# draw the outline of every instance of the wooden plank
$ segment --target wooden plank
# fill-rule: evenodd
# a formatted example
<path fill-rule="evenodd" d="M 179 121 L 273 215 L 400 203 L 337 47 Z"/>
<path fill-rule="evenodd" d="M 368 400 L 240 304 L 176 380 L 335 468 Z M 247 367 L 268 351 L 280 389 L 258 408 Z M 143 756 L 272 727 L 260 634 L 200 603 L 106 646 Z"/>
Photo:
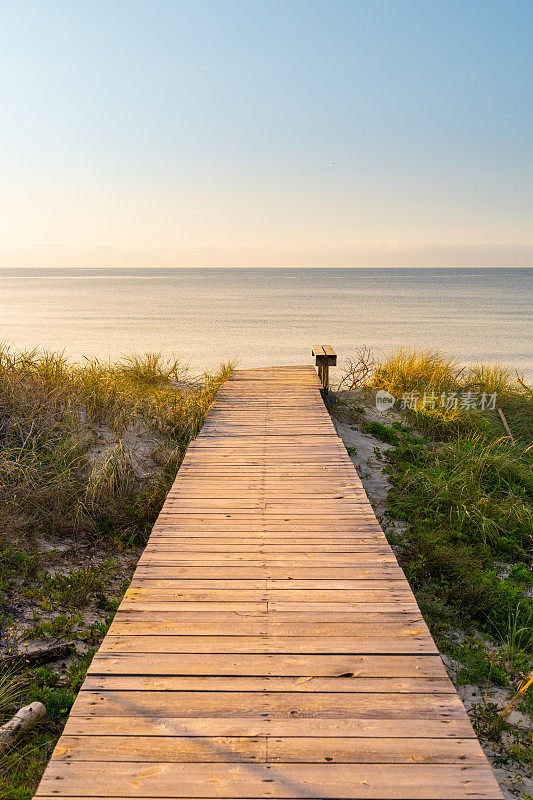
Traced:
<path fill-rule="evenodd" d="M 109 631 L 111 636 L 127 635 L 132 636 L 140 636 L 149 633 L 150 636 L 209 636 L 232 635 L 242 637 L 273 636 L 296 637 L 321 637 L 325 636 L 362 638 L 373 637 L 393 637 L 398 638 L 427 636 L 427 629 L 424 623 L 419 621 L 415 623 L 406 622 L 348 622 L 340 620 L 319 622 L 301 620 L 297 622 L 270 619 L 270 614 L 265 614 L 263 619 L 251 618 L 237 614 L 229 614 L 225 621 L 217 620 L 185 620 L 179 613 L 172 618 L 168 618 L 172 612 L 168 612 L 162 620 L 159 615 L 147 613 L 143 620 L 129 620 L 126 614 L 114 619 Z"/>
<path fill-rule="evenodd" d="M 161 537 L 152 539 L 150 548 L 145 551 L 146 555 L 154 553 L 175 554 L 193 554 L 197 556 L 210 553 L 214 558 L 217 554 L 246 554 L 254 547 L 256 557 L 263 554 L 267 555 L 280 553 L 287 554 L 298 554 L 311 555 L 324 553 L 334 555 L 354 553 L 371 553 L 386 554 L 390 552 L 388 546 L 381 542 L 371 538 L 350 541 L 342 540 L 332 540 L 329 546 L 322 542 L 314 544 L 311 539 L 300 543 L 286 539 L 273 543 L 261 539 L 213 537 L 209 538 L 166 538 Z"/>
<path fill-rule="evenodd" d="M 359 568 L 355 567 L 301 566 L 288 565 L 284 567 L 264 563 L 257 566 L 234 565 L 230 566 L 202 566 L 198 564 L 190 566 L 181 566 L 158 564 L 139 565 L 136 572 L 137 578 L 141 580 L 184 580 L 189 579 L 196 580 L 201 574 L 205 579 L 228 580 L 243 582 L 250 579 L 269 578 L 278 581 L 307 580 L 307 585 L 311 582 L 331 582 L 363 580 L 371 587 L 374 583 L 382 585 L 388 577 L 393 583 L 401 585 L 402 571 L 396 566 L 376 568 L 367 567 Z"/>
<path fill-rule="evenodd" d="M 446 678 L 447 674 L 439 655 L 339 655 L 329 653 L 325 655 L 267 654 L 217 654 L 216 660 L 212 661 L 199 654 L 128 654 L 122 653 L 106 654 L 99 650 L 88 670 L 89 674 L 100 675 L 119 673 L 133 675 L 168 675 L 177 674 L 187 676 L 254 676 L 340 678 L 347 676 L 358 678 Z"/>
<path fill-rule="evenodd" d="M 207 676 L 125 675 L 117 671 L 113 674 L 101 676 L 91 674 L 84 683 L 84 691 L 143 691 L 244 692 L 296 692 L 300 693 L 329 692 L 388 694 L 388 693 L 447 694 L 454 694 L 455 690 L 450 680 L 446 678 L 383 678 L 379 679 L 365 678 L 322 678 L 307 676 L 297 678 L 263 677 L 232 677 L 212 675 Z"/>
<path fill-rule="evenodd" d="M 418 608 L 414 602 L 375 602 L 370 604 L 366 603 L 328 602 L 279 602 L 271 601 L 253 602 L 209 601 L 165 600 L 156 601 L 145 600 L 139 598 L 134 600 L 125 597 L 120 607 L 121 612 L 132 611 L 154 611 L 158 612 L 171 611 L 200 611 L 204 614 L 217 611 L 226 614 L 235 611 L 239 611 L 244 613 L 256 611 L 289 612 L 298 612 L 305 615 L 314 614 L 321 616 L 331 614 L 342 614 L 344 619 L 349 620 L 363 614 L 370 614 L 372 619 L 376 618 L 378 614 L 391 616 L 402 614 L 418 614 Z"/>
<path fill-rule="evenodd" d="M 348 488 L 335 492 L 325 491 L 322 485 L 316 481 L 311 482 L 306 486 L 300 486 L 299 490 L 288 486 L 277 479 L 261 485 L 257 482 L 250 481 L 237 483 L 228 479 L 227 481 L 219 481 L 215 486 L 199 482 L 195 485 L 186 485 L 172 495 L 172 501 L 177 503 L 181 500 L 194 500 L 199 503 L 204 499 L 215 500 L 223 500 L 231 498 L 242 500 L 257 497 L 258 493 L 262 495 L 261 501 L 279 502 L 291 500 L 308 504 L 327 500 L 332 501 L 343 498 L 358 503 L 366 502 L 366 498 L 360 493 Z"/>
<path fill-rule="evenodd" d="M 327 514 L 285 513 L 264 510 L 258 510 L 263 513 L 251 514 L 250 510 L 232 511 L 205 511 L 195 514 L 188 511 L 176 509 L 170 516 L 164 515 L 162 522 L 173 525 L 175 529 L 200 530 L 204 528 L 218 531 L 227 530 L 255 530 L 264 532 L 275 531 L 284 532 L 286 536 L 288 531 L 310 533 L 314 531 L 335 532 L 338 536 L 340 531 L 347 534 L 366 530 L 375 526 L 376 519 L 371 512 L 361 508 L 356 516 L 333 516 Z"/>
<path fill-rule="evenodd" d="M 231 520 L 252 530 L 259 530 L 265 532 L 272 530 L 311 533 L 314 529 L 324 534 L 330 531 L 341 532 L 338 536 L 371 528 L 377 531 L 377 525 L 375 517 L 370 509 L 360 508 L 356 514 L 334 514 L 328 519 L 322 519 L 323 515 L 306 513 L 281 515 L 272 513 L 266 513 L 266 509 L 262 509 L 262 514 L 248 514 L 247 518 L 233 514 L 226 514 L 213 512 L 204 514 L 205 519 L 185 511 L 180 512 L 177 508 L 170 512 L 166 507 L 161 513 L 161 524 L 165 523 L 170 524 L 178 530 L 183 527 L 190 531 L 200 530 L 205 524 L 222 526 L 214 530 L 222 530 L 225 526 L 231 530 L 233 526 L 226 520 Z"/>
<path fill-rule="evenodd" d="M 268 610 L 268 601 L 248 602 L 244 600 L 240 602 L 222 601 L 211 602 L 207 601 L 159 601 L 145 601 L 141 599 L 130 599 L 126 597 L 122 602 L 118 613 L 152 611 L 158 612 L 171 611 L 190 612 L 194 611 L 200 612 L 204 615 L 213 612 L 225 615 L 235 612 L 250 613 Z M 391 606 L 387 603 L 387 609 L 391 611 Z"/>
<path fill-rule="evenodd" d="M 280 624 L 288 624 L 319 623 L 328 622 L 345 624 L 352 623 L 368 625 L 370 629 L 377 626 L 410 627 L 421 625 L 427 630 L 421 614 L 414 612 L 398 611 L 395 606 L 389 607 L 390 612 L 386 618 L 380 613 L 364 610 L 352 612 L 330 610 L 310 611 L 303 615 L 303 607 L 296 611 L 278 611 L 267 608 L 266 602 L 264 607 L 259 609 L 249 609 L 244 606 L 235 610 L 224 609 L 220 606 L 218 610 L 208 609 L 189 610 L 181 608 L 167 610 L 159 608 L 150 610 L 136 607 L 129 609 L 120 608 L 115 615 L 115 622 L 142 622 L 149 626 L 155 623 L 165 623 L 169 622 L 173 624 L 197 622 L 222 623 L 242 620 L 259 624 L 270 622 Z"/>
<path fill-rule="evenodd" d="M 91 787 L 92 797 L 104 796 L 170 798 L 203 798 L 251 798 L 260 797 L 283 798 L 336 798 L 343 800 L 362 798 L 410 798 L 424 800 L 465 800 L 473 798 L 500 798 L 500 793 L 491 771 L 485 767 L 454 764 L 409 764 L 365 765 L 351 764 L 314 764 L 311 771 L 308 764 L 254 764 L 252 769 L 240 763 L 188 764 L 153 763 L 149 765 L 130 762 L 73 762 L 53 761 L 55 779 L 47 770 L 40 786 L 37 796 L 57 793 L 57 780 L 61 780 L 61 792 L 76 796 Z"/>
<path fill-rule="evenodd" d="M 228 553 L 221 551 L 214 551 L 202 552 L 194 551 L 183 553 L 179 547 L 173 550 L 164 549 L 153 544 L 144 551 L 139 563 L 145 564 L 161 564 L 166 567 L 171 564 L 204 565 L 214 563 L 221 566 L 244 566 L 264 561 L 270 565 L 316 566 L 339 566 L 345 568 L 364 565 L 376 566 L 383 565 L 394 565 L 399 573 L 398 565 L 392 551 L 377 552 L 368 550 L 347 555 L 328 552 L 321 552 L 317 554 L 310 552 L 296 554 L 293 550 L 283 553 L 241 550 L 234 550 Z"/>
<path fill-rule="evenodd" d="M 82 688 L 71 711 L 72 715 L 86 715 L 90 713 L 106 716 L 128 715 L 183 717 L 252 717 L 271 714 L 277 717 L 291 717 L 350 718 L 356 715 L 360 718 L 381 719 L 458 719 L 464 715 L 464 708 L 456 693 L 433 694 L 318 692 L 279 692 L 181 691 L 90 691 Z"/>
<path fill-rule="evenodd" d="M 406 737 L 462 739 L 476 738 L 466 714 L 461 718 L 402 719 L 400 727 L 397 719 L 336 718 L 306 717 L 276 717 L 272 716 L 247 718 L 229 717 L 186 717 L 180 718 L 148 716 L 100 716 L 92 715 L 69 716 L 65 728 L 65 734 L 102 736 L 117 735 L 188 737 L 207 736 L 258 736 L 262 735 L 286 737 L 340 737 L 377 738 L 386 737 L 402 739 Z"/>
<path fill-rule="evenodd" d="M 326 653 L 351 654 L 395 654 L 436 653 L 437 650 L 432 640 L 425 635 L 400 635 L 369 638 L 358 637 L 314 636 L 256 636 L 248 635 L 240 637 L 233 634 L 228 636 L 190 635 L 175 636 L 167 635 L 115 635 L 108 633 L 99 651 L 103 653 L 125 652 L 154 653 L 305 653 L 313 654 Z"/>
<path fill-rule="evenodd" d="M 355 603 L 413 602 L 412 592 L 404 587 L 393 590 L 384 586 L 378 589 L 366 588 L 357 589 L 341 587 L 334 589 L 297 589 L 247 589 L 239 588 L 221 589 L 210 587 L 198 588 L 181 585 L 175 586 L 176 582 L 172 582 L 173 585 L 153 586 L 154 581 L 146 581 L 141 585 L 137 585 L 127 590 L 125 597 L 132 601 L 138 599 L 155 602 L 179 601 L 236 602 L 256 602 L 263 601 L 283 603 L 289 602 L 306 603 L 332 602 Z"/>
<path fill-rule="evenodd" d="M 412 597 L 412 594 L 404 579 L 394 578 L 369 579 L 365 578 L 319 578 L 307 579 L 291 577 L 281 578 L 271 578 L 265 575 L 261 578 L 245 578 L 236 573 L 233 578 L 227 571 L 220 570 L 219 577 L 208 577 L 204 579 L 200 577 L 167 578 L 163 576 L 143 579 L 137 577 L 137 572 L 131 587 L 131 592 L 145 588 L 154 590 L 158 588 L 179 589 L 210 589 L 222 591 L 222 587 L 228 586 L 235 591 L 241 591 L 262 589 L 274 592 L 285 590 L 293 591 L 302 590 L 313 593 L 324 590 L 352 590 L 361 591 L 368 590 L 385 591 L 393 598 L 400 596 Z"/>
<path fill-rule="evenodd" d="M 164 566 L 186 563 L 190 565 L 218 565 L 222 567 L 255 565 L 259 562 L 274 566 L 316 566 L 323 566 L 349 568 L 366 565 L 378 568 L 382 565 L 386 567 L 394 566 L 397 572 L 401 572 L 392 551 L 382 547 L 380 551 L 375 548 L 348 553 L 339 553 L 326 550 L 318 551 L 299 552 L 287 549 L 281 552 L 263 550 L 259 545 L 254 553 L 237 547 L 232 551 L 218 551 L 211 549 L 203 552 L 192 550 L 184 553 L 179 545 L 169 550 L 168 545 L 158 545 L 154 542 L 144 553 L 140 559 L 143 564 L 160 564 Z"/>
<path fill-rule="evenodd" d="M 267 755 L 267 737 L 183 737 L 111 736 L 71 736 L 65 735 L 56 747 L 52 756 L 53 761 L 124 762 L 130 761 L 141 762 L 167 762 L 171 763 L 186 762 L 265 762 Z"/>
<path fill-rule="evenodd" d="M 386 540 L 376 524 L 369 521 L 356 527 L 331 527 L 331 521 L 319 520 L 316 525 L 301 526 L 289 536 L 288 526 L 276 520 L 274 526 L 269 519 L 264 519 L 264 525 L 236 521 L 232 524 L 215 520 L 203 524 L 197 528 L 183 524 L 183 520 L 178 517 L 166 517 L 158 521 L 150 538 L 154 542 L 162 538 L 176 541 L 194 539 L 241 540 L 244 536 L 254 540 L 256 544 L 292 541 L 299 544 L 307 542 L 318 544 L 320 540 L 326 547 L 330 543 L 343 541 L 357 543 L 370 537 L 374 541 L 386 545 Z"/>
<path fill-rule="evenodd" d="M 331 601 L 315 602 L 312 594 L 306 603 L 295 601 L 277 601 L 271 598 L 268 604 L 268 610 L 273 613 L 280 612 L 284 613 L 298 611 L 307 614 L 316 614 L 341 613 L 348 620 L 360 614 L 369 615 L 371 619 L 379 614 L 387 614 L 390 619 L 396 615 L 413 613 L 416 615 L 420 613 L 418 607 L 413 599 L 400 600 L 387 597 L 387 602 L 374 601 L 360 602 L 335 602 Z"/>
<path fill-rule="evenodd" d="M 323 762 L 346 763 L 412 763 L 443 764 L 460 762 L 470 765 L 483 764 L 484 755 L 476 739 L 393 738 L 335 737 L 236 737 L 103 736 L 64 736 L 54 751 L 52 759 L 64 761 L 102 761 L 171 762 L 218 762 L 317 763 Z"/>

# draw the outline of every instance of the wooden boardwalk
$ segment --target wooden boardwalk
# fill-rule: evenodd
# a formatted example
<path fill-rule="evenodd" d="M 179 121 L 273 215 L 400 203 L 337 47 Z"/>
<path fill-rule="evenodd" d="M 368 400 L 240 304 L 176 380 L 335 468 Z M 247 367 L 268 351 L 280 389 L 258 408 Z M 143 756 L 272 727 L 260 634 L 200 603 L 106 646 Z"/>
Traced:
<path fill-rule="evenodd" d="M 237 371 L 221 390 L 198 439 L 192 443 L 113 623 L 91 667 L 35 797 L 41 798 L 320 798 L 419 799 L 498 798 L 502 796 L 456 692 L 450 682 L 409 587 L 380 528 L 354 468 L 321 400 L 317 375 L 311 366 Z"/>

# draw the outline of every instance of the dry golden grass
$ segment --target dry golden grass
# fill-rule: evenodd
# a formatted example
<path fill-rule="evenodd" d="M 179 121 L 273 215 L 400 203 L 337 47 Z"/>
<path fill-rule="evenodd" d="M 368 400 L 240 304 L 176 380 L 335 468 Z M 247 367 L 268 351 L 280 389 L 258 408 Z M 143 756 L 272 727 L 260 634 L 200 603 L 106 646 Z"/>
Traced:
<path fill-rule="evenodd" d="M 140 519 L 152 516 L 179 464 L 187 443 L 196 436 L 219 385 L 231 372 L 232 364 L 223 365 L 215 374 L 204 374 L 194 380 L 188 380 L 187 372 L 176 359 L 164 360 L 160 354 L 132 355 L 114 364 L 93 359 L 81 364 L 70 363 L 63 355 L 38 351 L 14 352 L 5 346 L 0 346 L 0 519 L 3 539 L 9 541 L 14 536 L 40 534 L 49 535 L 103 533 L 114 523 L 116 530 L 135 528 Z"/>

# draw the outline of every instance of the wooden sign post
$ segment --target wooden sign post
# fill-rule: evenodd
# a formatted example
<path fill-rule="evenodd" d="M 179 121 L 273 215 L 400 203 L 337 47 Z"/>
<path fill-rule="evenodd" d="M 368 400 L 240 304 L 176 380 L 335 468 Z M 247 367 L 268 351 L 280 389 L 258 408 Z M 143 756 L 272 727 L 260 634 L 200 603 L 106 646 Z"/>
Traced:
<path fill-rule="evenodd" d="M 337 355 L 331 347 L 330 345 L 315 345 L 312 349 L 312 355 L 315 356 L 317 371 L 325 392 L 327 394 L 329 387 L 329 367 L 337 365 Z"/>

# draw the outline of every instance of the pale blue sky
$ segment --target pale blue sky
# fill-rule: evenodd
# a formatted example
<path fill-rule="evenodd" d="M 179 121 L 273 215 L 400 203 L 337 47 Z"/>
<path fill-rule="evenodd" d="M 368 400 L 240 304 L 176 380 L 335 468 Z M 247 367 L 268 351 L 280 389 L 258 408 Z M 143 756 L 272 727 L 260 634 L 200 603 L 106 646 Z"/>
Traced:
<path fill-rule="evenodd" d="M 0 1 L 1 114 L 0 266 L 354 265 L 533 265 L 532 64 L 533 2 L 430 0 L 305 0 L 144 0 Z"/>

